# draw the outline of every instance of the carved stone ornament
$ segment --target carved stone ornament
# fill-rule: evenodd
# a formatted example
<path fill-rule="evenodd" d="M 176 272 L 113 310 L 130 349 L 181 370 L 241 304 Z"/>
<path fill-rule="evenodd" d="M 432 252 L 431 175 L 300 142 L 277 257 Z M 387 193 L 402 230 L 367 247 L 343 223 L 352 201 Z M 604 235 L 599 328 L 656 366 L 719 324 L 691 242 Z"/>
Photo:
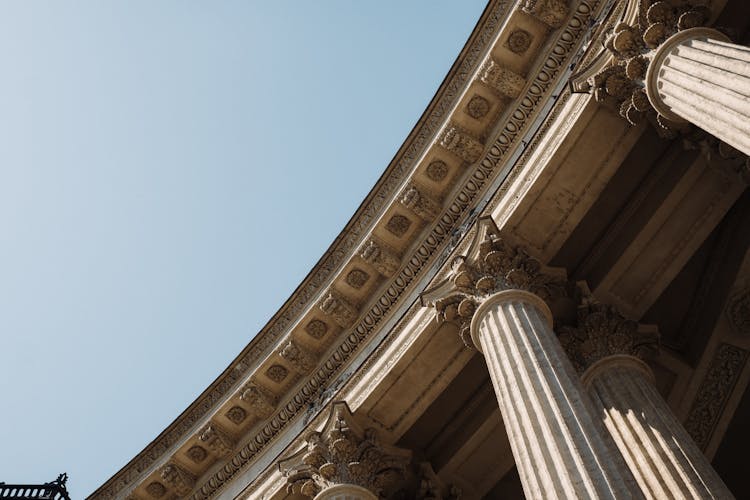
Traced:
<path fill-rule="evenodd" d="M 288 494 L 299 494 L 312 498 L 324 489 L 340 484 L 353 484 L 367 489 L 377 496 L 387 495 L 395 490 L 404 478 L 411 456 L 411 452 L 393 447 L 379 442 L 374 429 L 364 429 L 357 423 L 345 402 L 335 402 L 332 406 L 330 416 L 321 432 L 312 432 L 306 437 L 307 445 L 301 451 L 279 463 L 279 467 L 288 482 L 287 487 Z"/>
<path fill-rule="evenodd" d="M 366 284 L 370 277 L 368 273 L 360 269 L 354 269 L 348 273 L 345 279 L 346 283 L 356 289 L 360 289 Z"/>
<path fill-rule="evenodd" d="M 225 415 L 233 424 L 240 425 L 247 417 L 247 411 L 241 407 L 237 406 L 233 406 L 233 407 L 229 409 Z"/>
<path fill-rule="evenodd" d="M 524 0 L 521 7 L 523 11 L 528 13 L 535 17 L 552 28 L 558 28 L 562 25 L 568 14 L 568 9 L 567 0 Z"/>
<path fill-rule="evenodd" d="M 475 311 L 481 302 L 498 291 L 513 289 L 522 289 L 538 295 L 552 307 L 552 303 L 569 296 L 570 285 L 566 280 L 564 270 L 543 267 L 539 261 L 528 255 L 522 247 L 508 245 L 500 236 L 500 232 L 491 217 L 484 217 L 478 220 L 475 237 L 466 256 L 455 257 L 451 265 L 451 273 L 443 282 L 422 293 L 421 298 L 423 305 L 432 305 L 436 310 L 439 322 L 448 321 L 457 325 L 462 339 L 469 348 L 473 346 L 470 333 L 470 323 Z"/>
<path fill-rule="evenodd" d="M 435 160 L 430 163 L 426 168 L 426 174 L 429 179 L 435 182 L 441 182 L 447 175 L 449 170 L 447 165 L 444 161 L 440 160 Z"/>
<path fill-rule="evenodd" d="M 240 395 L 240 399 L 246 403 L 250 407 L 250 411 L 256 418 L 263 419 L 269 418 L 273 413 L 277 404 L 276 398 L 272 393 L 254 381 L 249 381 L 241 390 Z"/>
<path fill-rule="evenodd" d="M 597 101 L 604 102 L 608 101 L 619 108 L 619 114 L 634 126 L 648 116 L 658 124 L 657 128 L 664 136 L 671 137 L 687 129 L 687 125 L 673 121 L 655 112 L 646 93 L 644 82 L 649 63 L 654 51 L 659 45 L 676 32 L 703 25 L 710 17 L 709 9 L 695 1 L 672 0 L 672 1 L 640 0 L 639 22 L 634 26 L 623 23 L 617 24 L 606 38 L 605 45 L 614 58 L 610 65 L 589 79 L 585 88 L 593 92 Z"/>
<path fill-rule="evenodd" d="M 713 358 L 696 395 L 685 423 L 685 428 L 701 449 L 705 449 L 724 410 L 727 402 L 731 396 L 750 356 L 750 351 L 727 343 L 721 343 L 717 347 Z"/>
<path fill-rule="evenodd" d="M 187 496 L 192 490 L 195 484 L 195 476 L 180 466 L 174 463 L 169 463 L 161 469 L 161 477 L 171 490 L 181 497 Z"/>
<path fill-rule="evenodd" d="M 735 293 L 730 297 L 726 307 L 726 315 L 732 328 L 737 334 L 745 336 L 750 336 L 750 288 L 745 288 Z"/>
<path fill-rule="evenodd" d="M 474 95 L 469 102 L 467 106 L 466 111 L 468 115 L 475 119 L 480 119 L 486 116 L 489 112 L 490 108 L 490 104 L 488 100 L 482 96 L 478 95 Z"/>
<path fill-rule="evenodd" d="M 443 131 L 438 142 L 441 146 L 465 161 L 472 163 L 479 159 L 485 147 L 468 132 L 457 126 L 453 125 L 448 125 Z"/>
<path fill-rule="evenodd" d="M 344 328 L 351 326 L 358 315 L 357 309 L 342 297 L 330 290 L 324 297 L 319 304 L 320 310 L 329 316 L 340 326 Z"/>
<path fill-rule="evenodd" d="M 400 237 L 404 235 L 409 229 L 411 225 L 411 221 L 406 217 L 398 214 L 391 217 L 386 224 L 385 228 L 395 236 Z"/>
<path fill-rule="evenodd" d="M 492 59 L 488 59 L 483 65 L 479 75 L 479 80 L 483 83 L 502 96 L 514 99 L 518 97 L 523 89 L 526 83 L 525 79 L 520 75 L 508 69 L 501 66 Z"/>
<path fill-rule="evenodd" d="M 204 443 L 211 453 L 219 457 L 227 457 L 231 452 L 235 443 L 233 439 L 223 430 L 214 423 L 210 423 L 202 429 L 199 434 L 200 441 Z"/>
<path fill-rule="evenodd" d="M 288 375 L 288 370 L 283 366 L 278 364 L 274 364 L 266 370 L 266 376 L 273 381 L 277 383 L 280 383 L 284 381 Z"/>
<path fill-rule="evenodd" d="M 419 217 L 425 221 L 432 221 L 437 217 L 440 211 L 440 204 L 414 185 L 410 183 L 402 192 L 399 198 L 400 203 L 413 212 Z"/>
<path fill-rule="evenodd" d="M 533 37 L 528 31 L 522 29 L 518 29 L 511 32 L 506 41 L 505 46 L 512 52 L 521 55 L 527 51 L 531 44 Z"/>
<path fill-rule="evenodd" d="M 563 326 L 557 329 L 559 339 L 562 345 L 576 370 L 581 373 L 598 361 L 614 355 L 628 355 L 647 359 L 658 351 L 658 333 L 654 331 L 639 331 L 638 323 L 625 318 L 614 307 L 604 304 L 590 303 L 578 308 L 578 323 L 576 327 L 568 326 Z"/>
<path fill-rule="evenodd" d="M 187 450 L 187 455 L 194 463 L 198 464 L 202 462 L 206 459 L 208 454 L 206 450 L 202 446 L 195 445 Z"/>
<path fill-rule="evenodd" d="M 315 339 L 320 339 L 325 336 L 328 331 L 328 325 L 324 322 L 320 320 L 313 319 L 304 328 L 308 335 Z"/>
<path fill-rule="evenodd" d="M 385 277 L 392 277 L 398 270 L 401 263 L 400 259 L 394 251 L 385 245 L 373 239 L 369 239 L 362 247 L 359 253 L 361 258 L 374 267 L 379 273 Z"/>
<path fill-rule="evenodd" d="M 290 340 L 279 350 L 279 355 L 291 365 L 299 374 L 308 374 L 316 367 L 316 359 L 314 355 L 292 340 Z"/>
<path fill-rule="evenodd" d="M 151 497 L 156 498 L 160 498 L 164 496 L 167 491 L 166 487 L 162 484 L 158 482 L 151 482 L 146 486 L 145 490 Z"/>
<path fill-rule="evenodd" d="M 445 486 L 433 469 L 430 463 L 424 462 L 419 465 L 419 482 L 416 493 L 416 500 L 459 500 L 461 497 L 461 490 L 455 486 Z"/>

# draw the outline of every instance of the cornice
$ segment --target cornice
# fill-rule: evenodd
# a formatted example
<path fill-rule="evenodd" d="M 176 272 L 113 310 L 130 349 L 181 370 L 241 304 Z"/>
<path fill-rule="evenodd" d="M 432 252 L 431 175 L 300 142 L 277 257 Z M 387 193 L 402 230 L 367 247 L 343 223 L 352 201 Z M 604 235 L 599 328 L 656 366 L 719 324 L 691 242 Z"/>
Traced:
<path fill-rule="evenodd" d="M 404 293 L 414 288 L 427 267 L 445 251 L 459 226 L 464 223 L 478 197 L 484 194 L 511 150 L 515 149 L 551 92 L 557 79 L 567 65 L 600 1 L 590 0 L 574 2 L 573 13 L 563 28 L 554 31 L 542 57 L 529 75 L 525 89 L 503 112 L 503 125 L 496 128 L 492 143 L 485 142 L 483 155 L 475 163 L 463 162 L 462 167 L 468 169 L 444 201 L 436 204 L 429 193 L 417 192 L 407 185 L 427 151 L 451 125 L 451 119 L 468 86 L 475 82 L 478 71 L 510 12 L 507 1 L 499 0 L 489 4 L 462 52 L 427 109 L 379 181 L 336 240 L 293 294 L 256 337 L 208 389 L 160 435 L 113 477 L 90 496 L 95 499 L 122 498 L 164 465 L 187 438 L 209 422 L 221 405 L 238 395 L 237 390 L 255 384 L 249 377 L 270 355 L 292 360 L 290 366 L 304 376 L 272 403 L 273 410 L 239 435 L 240 443 L 229 457 L 197 478 L 190 499 L 213 497 L 315 400 L 322 389 L 328 386 L 357 350 L 395 309 Z M 427 227 L 418 232 L 420 238 L 404 248 L 399 270 L 389 263 L 382 285 L 371 289 L 359 303 L 355 317 L 348 315 L 347 327 L 340 329 L 336 337 L 337 344 L 315 353 L 313 366 L 303 346 L 289 346 L 291 332 L 307 312 L 326 301 L 334 279 L 340 276 L 372 235 L 373 228 L 397 205 L 415 212 Z"/>

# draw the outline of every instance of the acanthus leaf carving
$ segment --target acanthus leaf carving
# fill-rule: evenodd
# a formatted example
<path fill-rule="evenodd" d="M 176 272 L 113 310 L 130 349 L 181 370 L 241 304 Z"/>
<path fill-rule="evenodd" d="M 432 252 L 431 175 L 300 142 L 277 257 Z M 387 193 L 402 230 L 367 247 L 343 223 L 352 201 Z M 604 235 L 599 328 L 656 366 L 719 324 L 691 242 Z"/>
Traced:
<path fill-rule="evenodd" d="M 226 431 L 222 430 L 219 426 L 214 423 L 210 423 L 202 428 L 199 434 L 199 440 L 204 443 L 210 452 L 218 457 L 225 457 L 229 455 L 234 448 L 235 442 Z"/>
<path fill-rule="evenodd" d="M 578 310 L 578 320 L 576 326 L 563 326 L 558 329 L 558 338 L 576 370 L 581 373 L 600 360 L 616 355 L 625 355 L 637 357 L 646 360 L 652 357 L 658 350 L 659 336 L 657 331 L 639 328 L 638 323 L 624 317 L 615 307 L 588 300 Z"/>
<path fill-rule="evenodd" d="M 524 77 L 500 65 L 491 58 L 488 58 L 481 68 L 479 75 L 479 80 L 483 83 L 502 96 L 513 99 L 518 98 L 526 83 L 526 81 Z"/>
<path fill-rule="evenodd" d="M 338 294 L 330 290 L 319 303 L 319 307 L 322 312 L 329 316 L 340 326 L 344 328 L 351 326 L 358 315 L 357 309 L 350 303 Z"/>
<path fill-rule="evenodd" d="M 615 25 L 607 36 L 604 45 L 613 57 L 613 61 L 605 68 L 588 80 L 586 87 L 593 92 L 597 101 L 604 102 L 611 101 L 618 110 L 620 115 L 634 126 L 647 117 L 654 124 L 661 135 L 667 137 L 674 137 L 690 128 L 684 123 L 678 123 L 656 112 L 653 108 L 646 94 L 644 81 L 650 61 L 655 50 L 669 37 L 679 31 L 700 26 L 709 19 L 710 13 L 706 7 L 691 1 L 680 0 L 673 2 L 661 0 L 641 0 L 638 24 L 632 25 L 622 22 Z"/>
<path fill-rule="evenodd" d="M 413 212 L 422 219 L 427 222 L 434 220 L 439 215 L 440 209 L 440 204 L 423 191 L 418 188 L 415 185 L 411 184 L 404 189 L 399 197 L 400 203 Z"/>
<path fill-rule="evenodd" d="M 195 484 L 195 476 L 182 467 L 173 462 L 170 462 L 161 469 L 160 475 L 163 480 L 174 493 L 181 497 L 187 496 L 192 490 Z"/>
<path fill-rule="evenodd" d="M 460 158 L 470 163 L 477 161 L 480 157 L 484 149 L 483 144 L 473 137 L 470 133 L 455 125 L 449 124 L 440 135 L 439 144 L 446 149 Z"/>
<path fill-rule="evenodd" d="M 727 401 L 731 396 L 750 356 L 750 351 L 728 343 L 720 343 L 716 349 L 707 371 L 699 387 L 685 423 L 685 428 L 701 449 L 705 450 L 709 443 Z"/>
<path fill-rule="evenodd" d="M 292 340 L 288 340 L 279 351 L 279 355 L 290 364 L 291 364 L 295 371 L 303 375 L 308 374 L 316 367 L 316 357 L 309 351 L 305 349 L 296 342 Z"/>
<path fill-rule="evenodd" d="M 279 468 L 287 479 L 287 491 L 291 494 L 298 494 L 313 497 L 326 488 L 339 484 L 354 484 L 367 489 L 377 496 L 391 492 L 405 476 L 406 469 L 411 457 L 411 451 L 396 448 L 380 442 L 374 429 L 364 429 L 356 421 L 345 402 L 334 402 L 331 409 L 331 415 L 321 431 L 308 434 L 306 447 L 294 455 L 280 462 Z"/>
<path fill-rule="evenodd" d="M 452 322 L 459 328 L 459 334 L 467 347 L 473 346 L 470 334 L 470 323 L 476 309 L 486 298 L 499 291 L 513 289 L 525 290 L 537 295 L 551 305 L 559 300 L 570 296 L 570 284 L 566 279 L 564 270 L 543 267 L 539 261 L 529 255 L 522 247 L 508 244 L 503 240 L 497 227 L 491 217 L 484 217 L 478 220 L 475 237 L 466 255 L 457 257 L 452 261 L 450 274 L 444 281 L 422 293 L 421 298 L 423 304 L 435 307 L 439 322 Z"/>
<path fill-rule="evenodd" d="M 392 277 L 399 269 L 401 262 L 395 251 L 371 237 L 361 248 L 359 252 L 360 257 L 375 268 L 383 277 Z"/>
<path fill-rule="evenodd" d="M 418 478 L 419 482 L 416 494 L 416 500 L 460 500 L 461 496 L 461 490 L 454 485 L 446 486 L 435 472 L 432 466 L 429 462 L 424 462 L 419 465 L 419 474 Z"/>
<path fill-rule="evenodd" d="M 567 17 L 568 13 L 568 9 L 567 0 L 525 0 L 521 7 L 523 11 L 535 17 L 550 27 L 555 28 L 562 26 L 563 22 Z"/>
<path fill-rule="evenodd" d="M 269 418 L 275 410 L 277 402 L 277 398 L 268 390 L 263 387 L 255 381 L 249 381 L 241 390 L 240 395 L 240 399 L 250 407 L 250 411 L 256 418 L 263 419 Z"/>

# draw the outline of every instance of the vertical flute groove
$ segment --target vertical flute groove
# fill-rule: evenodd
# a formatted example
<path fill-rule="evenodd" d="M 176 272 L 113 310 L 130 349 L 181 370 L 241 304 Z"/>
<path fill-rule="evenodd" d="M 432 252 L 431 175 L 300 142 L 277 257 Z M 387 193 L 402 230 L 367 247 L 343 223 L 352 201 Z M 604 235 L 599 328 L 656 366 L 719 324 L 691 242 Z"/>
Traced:
<path fill-rule="evenodd" d="M 522 299 L 526 292 L 512 291 L 522 295 L 505 301 L 499 301 L 484 309 L 478 323 L 478 339 L 485 356 L 526 495 L 531 498 L 630 498 L 632 494 L 624 477 L 628 475 L 627 469 L 613 458 L 589 411 L 590 404 L 577 376 L 546 319 L 534 304 Z"/>

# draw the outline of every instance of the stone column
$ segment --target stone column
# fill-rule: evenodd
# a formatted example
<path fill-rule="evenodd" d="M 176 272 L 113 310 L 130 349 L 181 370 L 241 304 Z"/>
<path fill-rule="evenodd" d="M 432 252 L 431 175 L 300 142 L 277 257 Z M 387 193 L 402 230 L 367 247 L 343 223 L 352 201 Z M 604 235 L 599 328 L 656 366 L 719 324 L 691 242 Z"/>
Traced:
<path fill-rule="evenodd" d="M 325 489 L 315 496 L 313 500 L 378 500 L 377 496 L 369 490 L 357 485 L 351 484 L 338 484 Z"/>
<path fill-rule="evenodd" d="M 600 305 L 584 308 L 577 329 L 561 329 L 560 337 L 577 369 L 583 372 L 582 378 L 595 406 L 643 493 L 647 498 L 660 499 L 693 498 L 733 498 L 706 458 L 680 423 L 654 385 L 652 372 L 646 363 L 640 359 L 656 342 L 656 333 L 639 332 L 637 324 L 624 318 L 612 308 Z"/>
<path fill-rule="evenodd" d="M 316 500 L 377 500 L 381 495 L 386 497 L 395 494 L 405 478 L 405 472 L 411 457 L 411 452 L 379 442 L 374 429 L 363 429 L 357 422 L 345 402 L 333 402 L 330 415 L 321 432 L 310 432 L 306 438 L 306 446 L 290 457 L 279 462 L 279 468 L 287 479 L 287 492 L 300 494 Z"/>
<path fill-rule="evenodd" d="M 660 45 L 653 55 L 646 76 L 646 92 L 651 104 L 659 114 L 675 122 L 684 121 L 692 123 L 746 154 L 750 156 L 750 48 L 732 44 L 724 34 L 709 28 L 691 28 L 674 34 Z"/>
<path fill-rule="evenodd" d="M 573 83 L 576 88 L 593 92 L 597 100 L 616 106 L 620 114 L 633 125 L 645 118 L 653 122 L 659 135 L 670 138 L 687 133 L 693 137 L 691 123 L 726 144 L 746 155 L 750 154 L 750 49 L 731 43 L 725 35 L 716 30 L 704 27 L 713 16 L 704 2 L 681 0 L 671 2 L 651 0 L 644 0 L 639 4 L 641 10 L 636 24 L 617 23 L 603 42 L 611 57 L 611 61 L 606 67 L 583 82 Z M 733 157 L 732 152 L 719 152 L 722 157 Z"/>
<path fill-rule="evenodd" d="M 552 312 L 540 295 L 552 301 L 566 287 L 562 277 L 546 274 L 538 263 L 520 249 L 504 245 L 491 219 L 480 219 L 475 240 L 467 256 L 455 259 L 450 277 L 422 295 L 422 300 L 435 306 L 441 319 L 459 324 L 464 342 L 471 342 L 484 353 L 526 497 L 531 498 L 632 498 L 628 471 L 601 436 L 599 427 L 588 410 L 589 402 L 577 375 L 552 330 Z"/>

